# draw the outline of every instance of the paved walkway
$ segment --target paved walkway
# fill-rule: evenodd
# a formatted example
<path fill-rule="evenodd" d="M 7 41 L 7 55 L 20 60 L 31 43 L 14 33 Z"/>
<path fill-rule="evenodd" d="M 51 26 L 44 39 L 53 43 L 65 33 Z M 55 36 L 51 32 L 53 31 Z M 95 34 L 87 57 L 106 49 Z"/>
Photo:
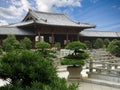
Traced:
<path fill-rule="evenodd" d="M 94 84 L 82 82 L 81 84 L 80 82 L 79 89 L 77 90 L 120 90 L 119 88 L 115 88 L 101 85 Z"/>

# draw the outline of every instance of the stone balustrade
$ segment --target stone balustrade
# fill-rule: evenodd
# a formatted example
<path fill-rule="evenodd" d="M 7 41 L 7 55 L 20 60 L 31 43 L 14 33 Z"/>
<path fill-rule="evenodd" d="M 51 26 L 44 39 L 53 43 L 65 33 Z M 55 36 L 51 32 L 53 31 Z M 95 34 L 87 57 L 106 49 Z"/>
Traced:
<path fill-rule="evenodd" d="M 97 73 L 107 74 L 111 74 L 112 75 L 113 74 L 115 76 L 120 75 L 120 63 L 115 63 L 105 62 L 91 61 L 89 63 L 89 68 L 90 70 L 89 69 L 90 73 L 92 73 L 94 68 L 94 72 Z"/>
<path fill-rule="evenodd" d="M 115 82 L 120 83 L 120 63 L 115 62 L 117 63 L 106 62 L 94 61 L 90 60 L 89 63 L 89 68 L 88 77 L 91 78 L 103 80 Z"/>
<path fill-rule="evenodd" d="M 73 53 L 73 50 L 61 49 L 59 53 L 59 57 L 61 58 Z"/>

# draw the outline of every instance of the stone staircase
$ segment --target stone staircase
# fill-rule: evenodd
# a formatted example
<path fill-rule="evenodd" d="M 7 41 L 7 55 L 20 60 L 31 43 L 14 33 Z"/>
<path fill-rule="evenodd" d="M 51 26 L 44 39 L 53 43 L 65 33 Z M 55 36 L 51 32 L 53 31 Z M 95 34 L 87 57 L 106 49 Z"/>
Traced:
<path fill-rule="evenodd" d="M 95 49 L 91 50 L 87 50 L 87 51 L 90 55 L 92 60 L 94 61 L 107 62 L 115 62 L 120 61 L 120 58 L 114 56 L 110 54 L 107 50 L 103 49 Z"/>
<path fill-rule="evenodd" d="M 91 58 L 88 61 L 89 66 L 87 67 L 89 68 L 88 77 L 85 81 L 91 83 L 93 83 L 101 85 L 105 85 L 114 87 L 119 88 L 120 88 L 120 58 L 116 57 L 112 55 L 107 51 L 104 49 L 92 49 L 94 50 L 90 50 L 86 51 L 90 54 Z"/>

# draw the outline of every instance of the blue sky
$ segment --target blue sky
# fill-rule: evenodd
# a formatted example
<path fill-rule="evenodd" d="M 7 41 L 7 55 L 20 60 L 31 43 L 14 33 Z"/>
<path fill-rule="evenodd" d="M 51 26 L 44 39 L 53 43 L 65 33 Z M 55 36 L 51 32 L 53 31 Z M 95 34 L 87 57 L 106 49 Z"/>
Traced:
<path fill-rule="evenodd" d="M 66 14 L 72 19 L 76 21 L 89 23 L 94 24 L 97 26 L 95 29 L 91 29 L 93 30 L 110 31 L 120 31 L 120 0 L 0 0 L 0 25 L 2 25 L 10 23 L 20 22 L 24 17 L 28 11 L 29 7 L 30 8 L 41 11 L 52 12 L 64 13 Z"/>

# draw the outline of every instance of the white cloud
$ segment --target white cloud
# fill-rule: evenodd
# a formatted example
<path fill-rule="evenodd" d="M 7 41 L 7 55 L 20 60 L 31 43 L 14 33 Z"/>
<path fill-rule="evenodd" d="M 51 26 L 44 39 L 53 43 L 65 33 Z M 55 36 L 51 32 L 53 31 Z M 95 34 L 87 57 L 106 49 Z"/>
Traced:
<path fill-rule="evenodd" d="M 60 7 L 68 7 L 66 6 L 75 7 L 81 7 L 81 1 L 83 0 L 31 0 L 33 1 L 27 0 L 10 0 L 9 5 L 8 3 L 5 5 L 8 5 L 8 7 L 0 7 L 0 16 L 6 18 L 14 19 L 18 18 L 22 16 L 24 12 L 27 12 L 29 8 L 36 8 L 37 10 L 44 11 L 51 11 L 56 9 L 56 10 Z M 31 2 L 34 2 L 34 7 L 32 7 L 33 3 Z"/>
<path fill-rule="evenodd" d="M 26 10 L 24 11 L 28 11 L 28 10 L 31 6 L 29 2 L 26 0 L 21 0 L 22 6 L 21 4 L 21 9 Z"/>
<path fill-rule="evenodd" d="M 81 7 L 81 0 L 35 0 L 37 7 L 38 10 L 43 11 L 48 11 L 53 10 L 51 9 L 55 6 L 56 7 L 61 7 L 72 6 L 76 7 L 74 6 Z"/>
<path fill-rule="evenodd" d="M 0 16 L 4 17 L 5 18 L 16 18 L 20 16 L 21 16 L 22 12 L 22 10 L 17 8 L 14 6 L 9 6 L 11 7 L 7 8 L 0 7 Z"/>
<path fill-rule="evenodd" d="M 28 8 L 30 8 L 30 2 L 29 4 L 28 0 L 11 0 L 12 6 L 11 4 L 8 8 L 0 7 L 0 16 L 1 16 L 5 18 L 16 18 L 20 17 L 23 13 L 24 11 L 28 11 Z"/>
<path fill-rule="evenodd" d="M 8 25 L 8 22 L 4 20 L 0 20 L 0 26 L 7 25 Z"/>

